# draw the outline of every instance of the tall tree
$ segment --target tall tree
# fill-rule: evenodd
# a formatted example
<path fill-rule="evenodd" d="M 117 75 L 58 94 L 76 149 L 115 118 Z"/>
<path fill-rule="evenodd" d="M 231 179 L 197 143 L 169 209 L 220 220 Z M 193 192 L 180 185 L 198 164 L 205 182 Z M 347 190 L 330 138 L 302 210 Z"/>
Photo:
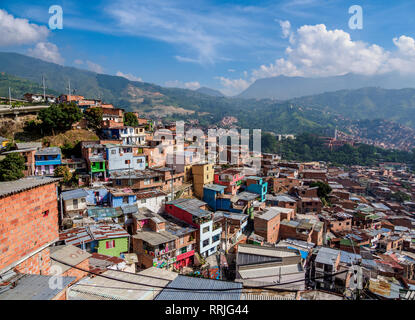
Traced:
<path fill-rule="evenodd" d="M 129 126 L 138 126 L 139 124 L 137 116 L 132 112 L 128 112 L 124 114 L 124 125 Z"/>
<path fill-rule="evenodd" d="M 103 109 L 98 107 L 93 107 L 95 108 L 90 108 L 85 110 L 84 113 L 84 117 L 87 121 L 90 128 L 98 132 L 101 128 L 101 126 L 103 118 Z"/>
<path fill-rule="evenodd" d="M 22 155 L 18 153 L 11 153 L 6 155 L 4 159 L 0 161 L 0 181 L 10 181 L 17 180 L 25 176 L 22 171 L 25 169 L 25 161 Z"/>
<path fill-rule="evenodd" d="M 73 103 L 68 104 L 57 104 L 53 105 L 46 109 L 41 110 L 38 114 L 38 118 L 42 123 L 43 130 L 55 133 L 55 131 L 65 131 L 70 129 L 73 123 L 79 121 L 82 117 L 82 113 L 78 106 Z"/>

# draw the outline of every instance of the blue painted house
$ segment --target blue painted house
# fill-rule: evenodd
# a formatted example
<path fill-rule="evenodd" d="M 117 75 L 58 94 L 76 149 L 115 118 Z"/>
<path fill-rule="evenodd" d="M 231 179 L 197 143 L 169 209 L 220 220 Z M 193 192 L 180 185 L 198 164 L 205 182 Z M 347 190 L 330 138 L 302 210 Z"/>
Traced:
<path fill-rule="evenodd" d="M 100 206 L 101 205 L 105 205 L 109 204 L 109 200 L 110 196 L 109 190 L 105 188 L 96 188 L 92 189 L 83 189 L 89 194 L 86 198 L 87 204 L 90 205 Z"/>
<path fill-rule="evenodd" d="M 123 189 L 117 190 L 111 190 L 109 196 L 109 198 L 110 206 L 114 208 L 121 207 L 128 205 L 136 204 L 137 200 L 136 196 L 131 189 Z"/>
<path fill-rule="evenodd" d="M 260 201 L 263 202 L 267 199 L 266 198 L 268 183 L 263 180 L 263 178 L 254 176 L 250 176 L 246 177 L 246 191 L 253 193 L 259 194 L 260 196 Z"/>
<path fill-rule="evenodd" d="M 44 148 L 36 151 L 35 156 L 35 175 L 49 175 L 53 174 L 55 169 L 62 164 L 61 148 L 57 147 L 50 147 Z"/>

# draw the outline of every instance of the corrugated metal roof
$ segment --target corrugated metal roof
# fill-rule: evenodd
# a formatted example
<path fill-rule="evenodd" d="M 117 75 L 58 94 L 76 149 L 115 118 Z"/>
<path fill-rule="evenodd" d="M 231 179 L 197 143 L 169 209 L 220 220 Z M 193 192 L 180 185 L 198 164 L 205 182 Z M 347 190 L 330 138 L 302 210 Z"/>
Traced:
<path fill-rule="evenodd" d="M 242 289 L 242 283 L 229 282 L 209 279 L 191 277 L 179 275 L 165 288 L 173 287 L 178 288 L 189 288 L 201 290 L 208 289 L 222 290 L 223 289 L 238 289 L 240 290 L 224 291 L 184 291 L 163 289 L 161 293 L 157 296 L 155 300 L 240 300 Z"/>
<path fill-rule="evenodd" d="M 13 194 L 37 187 L 59 181 L 61 178 L 50 177 L 46 176 L 34 176 L 32 177 L 28 177 L 13 181 L 4 182 L 0 182 L 0 197 L 4 197 Z"/>
<path fill-rule="evenodd" d="M 97 276 L 93 278 L 84 278 L 69 288 L 67 296 L 69 300 L 153 300 L 162 289 L 151 286 L 165 287 L 169 282 L 177 277 L 177 273 L 161 269 L 153 270 L 157 268 L 153 267 L 137 274 L 126 272 L 121 272 L 113 270 L 107 270 L 103 275 L 118 279 L 134 282 L 140 284 L 132 284 Z"/>
<path fill-rule="evenodd" d="M 83 189 L 77 189 L 73 190 L 67 191 L 61 193 L 62 198 L 64 201 L 72 199 L 77 199 L 85 197 L 89 196 L 88 195 L 88 193 Z"/>
<path fill-rule="evenodd" d="M 337 258 L 341 251 L 325 247 L 321 247 L 323 248 L 320 248 L 317 254 L 315 261 L 316 263 L 320 263 L 324 264 L 331 265 L 333 266 Z"/>
<path fill-rule="evenodd" d="M 37 151 L 36 153 L 37 157 L 39 155 L 50 155 L 61 154 L 61 149 L 58 147 L 47 147 L 49 148 L 44 148 Z"/>
<path fill-rule="evenodd" d="M 35 275 L 27 274 L 20 278 L 17 282 L 16 286 L 13 288 L 10 287 L 0 294 L 0 300 L 51 300 L 63 290 L 61 289 L 52 289 L 49 282 L 52 276 L 40 275 Z M 77 278 L 75 277 L 62 277 L 62 284 L 64 289 L 67 286 Z"/>

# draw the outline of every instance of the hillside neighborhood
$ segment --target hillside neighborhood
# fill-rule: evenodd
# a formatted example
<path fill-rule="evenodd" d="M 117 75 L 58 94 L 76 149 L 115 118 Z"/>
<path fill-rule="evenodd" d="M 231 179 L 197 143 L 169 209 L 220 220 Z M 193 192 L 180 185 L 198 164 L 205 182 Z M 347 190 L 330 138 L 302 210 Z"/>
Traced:
<path fill-rule="evenodd" d="M 49 103 L 48 107 L 35 111 L 38 117 L 25 123 L 25 141 L 0 136 L 0 296 L 0 300 L 27 299 L 50 300 L 298 300 L 415 300 L 415 175 L 405 163 L 382 162 L 374 166 L 337 166 L 321 161 L 304 162 L 288 161 L 273 153 L 258 154 L 244 147 L 216 144 L 206 141 L 201 142 L 178 129 L 177 124 L 148 118 L 136 112 L 128 112 L 104 101 L 71 94 L 56 96 L 28 93 L 24 95 L 27 103 Z M 39 139 L 29 140 L 35 131 L 54 136 L 75 130 L 84 130 L 97 137 L 93 140 L 69 141 L 59 144 Z M 349 142 L 336 137 L 325 142 L 329 149 Z M 58 276 L 62 285 L 51 288 L 50 281 Z M 236 118 L 227 118 L 226 123 L 233 123 Z M 184 123 L 186 129 L 194 129 L 191 124 Z M 204 157 L 213 150 L 215 157 Z"/>

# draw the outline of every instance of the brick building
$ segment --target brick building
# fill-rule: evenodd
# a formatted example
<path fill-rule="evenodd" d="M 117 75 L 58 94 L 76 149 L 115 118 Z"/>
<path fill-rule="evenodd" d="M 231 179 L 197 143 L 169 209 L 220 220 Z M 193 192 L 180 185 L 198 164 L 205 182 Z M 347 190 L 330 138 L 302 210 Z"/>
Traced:
<path fill-rule="evenodd" d="M 14 268 L 23 273 L 36 274 L 48 274 L 50 269 L 50 255 L 48 246 L 59 240 L 57 188 L 58 178 L 42 177 L 29 177 L 14 181 L 0 183 L 0 274 Z"/>

